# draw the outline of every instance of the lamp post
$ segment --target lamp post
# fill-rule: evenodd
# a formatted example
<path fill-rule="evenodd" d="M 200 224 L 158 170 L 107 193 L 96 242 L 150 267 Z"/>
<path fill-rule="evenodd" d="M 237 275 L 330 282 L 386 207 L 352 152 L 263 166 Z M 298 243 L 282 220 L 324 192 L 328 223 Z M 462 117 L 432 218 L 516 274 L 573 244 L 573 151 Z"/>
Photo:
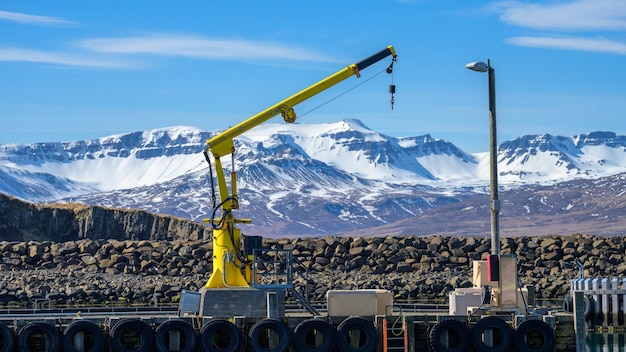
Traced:
<path fill-rule="evenodd" d="M 489 98 L 490 128 L 490 202 L 491 224 L 491 254 L 500 256 L 499 212 L 501 208 L 500 202 L 498 198 L 498 183 L 497 179 L 498 175 L 497 166 L 497 146 L 496 123 L 495 83 L 495 70 L 490 64 L 490 60 L 488 60 L 486 65 L 484 62 L 473 62 L 466 65 L 465 67 L 471 70 L 479 72 L 488 72 Z"/>

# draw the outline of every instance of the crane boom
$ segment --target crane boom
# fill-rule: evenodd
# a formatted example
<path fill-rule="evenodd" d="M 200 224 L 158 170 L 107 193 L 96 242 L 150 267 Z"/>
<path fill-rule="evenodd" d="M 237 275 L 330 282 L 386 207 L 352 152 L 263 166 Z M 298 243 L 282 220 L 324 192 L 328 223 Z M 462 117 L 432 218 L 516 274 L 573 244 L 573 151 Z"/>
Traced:
<path fill-rule="evenodd" d="M 251 281 L 250 274 L 250 259 L 240 253 L 239 244 L 241 237 L 240 230 L 235 227 L 235 223 L 251 223 L 250 219 L 235 219 L 231 211 L 238 208 L 238 201 L 235 171 L 231 171 L 231 188 L 229 192 L 222 165 L 221 158 L 235 152 L 235 148 L 233 139 L 277 115 L 281 114 L 286 123 L 293 123 L 296 119 L 296 114 L 293 107 L 327 89 L 354 75 L 360 78 L 360 70 L 364 69 L 391 55 L 392 63 L 386 71 L 390 73 L 397 56 L 393 46 L 389 46 L 377 53 L 357 63 L 350 65 L 320 81 L 256 114 L 242 122 L 207 140 L 204 153 L 206 160 L 210 163 L 209 153 L 213 156 L 220 199 L 219 205 L 214 204 L 213 214 L 211 218 L 203 221 L 210 222 L 213 228 L 213 272 L 204 288 L 243 287 L 248 287 Z M 221 218 L 216 223 L 215 214 L 218 209 L 222 211 Z"/>
<path fill-rule="evenodd" d="M 276 104 L 219 134 L 206 141 L 206 146 L 214 155 L 221 156 L 232 153 L 232 139 L 242 134 L 277 115 L 281 114 L 286 122 L 291 123 L 295 122 L 296 116 L 292 107 L 329 88 L 354 75 L 360 77 L 360 70 L 364 69 L 381 60 L 390 55 L 395 59 L 397 55 L 392 45 L 373 55 L 355 64 L 350 65 L 345 68 L 307 88 Z"/>

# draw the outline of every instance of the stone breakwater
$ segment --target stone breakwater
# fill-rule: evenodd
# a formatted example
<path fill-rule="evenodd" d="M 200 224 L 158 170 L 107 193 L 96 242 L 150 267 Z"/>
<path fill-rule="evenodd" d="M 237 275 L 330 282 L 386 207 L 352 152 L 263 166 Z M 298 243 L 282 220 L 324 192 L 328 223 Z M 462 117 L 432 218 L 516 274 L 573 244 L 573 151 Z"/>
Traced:
<path fill-rule="evenodd" d="M 36 299 L 49 299 L 52 306 L 70 305 L 133 304 L 176 304 L 182 290 L 196 291 L 204 285 L 212 270 L 212 244 L 210 240 L 143 241 L 87 240 L 64 242 L 0 242 L 0 305 L 30 307 Z M 384 288 L 393 291 L 396 299 L 433 300 L 444 298 L 455 288 L 471 286 L 472 261 L 485 258 L 490 250 L 490 238 L 435 237 L 391 237 L 369 238 L 327 237 L 319 239 L 263 239 L 264 248 L 291 250 L 298 262 L 294 270 L 299 274 L 308 270 L 308 280 L 297 274 L 294 280 L 297 288 L 303 294 L 306 287 L 310 300 L 322 302 L 328 289 Z M 577 234 L 568 236 L 502 238 L 502 254 L 515 254 L 518 259 L 518 272 L 522 283 L 535 285 L 537 298 L 556 298 L 566 293 L 570 279 L 577 278 L 579 273 L 573 262 L 578 259 L 584 266 L 584 277 L 618 277 L 626 274 L 626 243 L 624 237 L 598 237 Z"/>

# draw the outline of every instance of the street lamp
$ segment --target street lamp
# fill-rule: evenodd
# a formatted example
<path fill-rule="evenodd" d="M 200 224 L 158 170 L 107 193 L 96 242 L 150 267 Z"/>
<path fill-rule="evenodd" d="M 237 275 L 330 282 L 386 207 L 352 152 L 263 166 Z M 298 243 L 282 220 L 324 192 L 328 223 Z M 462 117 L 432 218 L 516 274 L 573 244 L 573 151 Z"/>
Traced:
<path fill-rule="evenodd" d="M 479 72 L 488 72 L 489 96 L 490 130 L 490 199 L 491 221 L 491 254 L 499 257 L 500 255 L 499 212 L 501 208 L 500 202 L 498 198 L 497 146 L 496 125 L 495 83 L 495 70 L 490 64 L 490 60 L 488 60 L 486 65 L 484 62 L 473 62 L 466 65 L 465 67 L 471 70 Z"/>

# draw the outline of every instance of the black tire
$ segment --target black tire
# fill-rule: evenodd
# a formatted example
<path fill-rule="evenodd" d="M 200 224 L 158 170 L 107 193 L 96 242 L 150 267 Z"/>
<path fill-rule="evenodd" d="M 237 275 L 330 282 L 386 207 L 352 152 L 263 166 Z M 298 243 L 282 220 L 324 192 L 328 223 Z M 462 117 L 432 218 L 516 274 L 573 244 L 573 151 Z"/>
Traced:
<path fill-rule="evenodd" d="M 501 318 L 490 316 L 491 317 L 486 317 L 477 322 L 471 330 L 473 344 L 475 352 L 507 352 L 511 350 L 512 342 L 512 330 L 508 324 Z M 487 346 L 483 340 L 483 333 L 488 330 L 492 330 L 493 342 L 493 347 Z"/>
<path fill-rule="evenodd" d="M 589 322 L 592 311 L 593 312 L 595 301 L 586 295 L 583 295 L 584 318 Z M 564 296 L 563 307 L 563 311 L 572 313 L 574 311 L 574 307 L 573 298 L 569 293 Z"/>
<path fill-rule="evenodd" d="M 200 348 L 202 352 L 237 352 L 241 349 L 243 342 L 241 332 L 234 324 L 227 320 L 221 319 L 213 319 L 203 326 L 200 331 L 199 342 Z"/>
<path fill-rule="evenodd" d="M 584 312 L 584 316 L 586 320 L 586 321 L 590 321 L 595 308 L 595 300 L 584 294 L 583 298 Z"/>
<path fill-rule="evenodd" d="M 434 325 L 429 334 L 429 343 L 432 351 L 440 352 L 443 351 L 456 352 L 469 351 L 471 347 L 471 337 L 469 328 L 463 323 L 457 320 L 451 319 L 444 320 Z M 442 339 L 445 333 L 447 333 L 449 346 L 446 347 L 446 345 Z"/>
<path fill-rule="evenodd" d="M 153 334 L 152 330 L 148 324 L 139 319 L 130 318 L 118 321 L 113 327 L 110 333 L 109 346 L 111 352 L 152 352 L 153 338 Z M 135 335 L 139 337 L 139 341 L 125 341 L 123 337 L 127 335 Z"/>
<path fill-rule="evenodd" d="M 377 335 L 376 330 L 372 322 L 362 317 L 353 316 L 345 319 L 341 322 L 337 329 L 336 336 L 336 346 L 340 352 L 372 352 L 376 349 L 377 343 Z M 353 346 L 350 340 L 352 339 L 351 335 L 354 330 L 359 330 L 359 337 L 358 346 Z"/>
<path fill-rule="evenodd" d="M 89 339 L 89 344 L 85 344 L 86 352 L 98 352 L 103 351 L 104 343 L 104 335 L 101 328 L 91 321 L 83 320 L 75 320 L 65 328 L 62 338 L 62 347 L 64 352 L 72 352 L 77 351 L 74 345 L 74 338 L 78 333 L 82 332 L 86 335 L 91 336 Z"/>
<path fill-rule="evenodd" d="M 514 347 L 517 352 L 552 352 L 555 350 L 556 344 L 555 332 L 549 325 L 541 320 L 537 320 L 536 319 L 523 321 L 517 328 L 514 334 Z"/>
<path fill-rule="evenodd" d="M 252 352 L 285 352 L 289 348 L 290 342 L 290 332 L 286 325 L 277 319 L 264 319 L 256 322 L 250 329 L 248 334 L 249 340 L 249 346 Z M 278 335 L 278 344 L 272 347 L 268 338 L 268 333 L 270 331 Z"/>
<path fill-rule="evenodd" d="M 568 293 L 564 295 L 563 304 L 563 310 L 566 312 L 573 312 L 573 297 Z"/>
<path fill-rule="evenodd" d="M 177 351 L 184 352 L 191 352 L 195 350 L 197 337 L 193 328 L 186 321 L 179 319 L 170 319 L 159 325 L 155 331 L 155 335 L 154 342 L 156 351 L 161 352 L 170 352 L 168 340 L 171 331 L 179 331 L 181 335 L 181 341 L 185 344 Z"/>
<path fill-rule="evenodd" d="M 59 331 L 53 325 L 42 322 L 36 322 L 27 325 L 21 328 L 18 334 L 17 341 L 17 347 L 20 352 L 25 352 L 32 351 L 32 340 L 34 340 L 31 336 L 40 334 L 45 336 L 45 344 L 47 347 L 46 352 L 56 352 L 60 351 L 61 343 L 61 337 Z"/>
<path fill-rule="evenodd" d="M 14 342 L 15 339 L 13 333 L 10 328 L 7 327 L 4 323 L 0 323 L 0 352 L 9 352 L 13 350 Z"/>
<path fill-rule="evenodd" d="M 334 327 L 327 321 L 320 319 L 310 319 L 299 323 L 294 330 L 293 344 L 297 352 L 321 352 L 332 351 L 332 349 L 335 344 L 335 338 L 336 332 Z M 311 340 L 316 340 L 321 334 L 321 343 L 317 346 Z"/>

